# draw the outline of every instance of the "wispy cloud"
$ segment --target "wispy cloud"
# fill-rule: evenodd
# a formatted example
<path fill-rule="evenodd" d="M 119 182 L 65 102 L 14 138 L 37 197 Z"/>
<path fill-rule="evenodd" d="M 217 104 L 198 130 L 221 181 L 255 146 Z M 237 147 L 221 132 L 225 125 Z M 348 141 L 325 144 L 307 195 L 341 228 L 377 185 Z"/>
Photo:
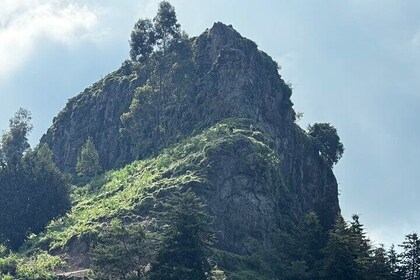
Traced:
<path fill-rule="evenodd" d="M 97 12 L 90 9 L 85 5 L 81 5 L 70 1 L 46 0 L 3 0 L 0 15 L 0 79 L 6 79 L 24 64 L 34 51 L 39 43 L 43 41 L 48 40 L 69 46 L 72 46 L 83 41 L 98 39 L 93 30 L 96 26 L 98 22 Z"/>

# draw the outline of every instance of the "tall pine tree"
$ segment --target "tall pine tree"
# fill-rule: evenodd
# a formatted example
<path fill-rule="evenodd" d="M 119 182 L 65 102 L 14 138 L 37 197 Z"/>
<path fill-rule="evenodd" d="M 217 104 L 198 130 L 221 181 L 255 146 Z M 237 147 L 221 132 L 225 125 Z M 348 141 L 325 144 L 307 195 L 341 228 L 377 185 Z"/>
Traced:
<path fill-rule="evenodd" d="M 177 192 L 164 203 L 164 210 L 156 215 L 166 224 L 163 235 L 160 248 L 154 261 L 150 273 L 150 280 L 203 280 L 208 279 L 211 271 L 211 267 L 208 260 L 210 249 L 213 239 L 213 232 L 211 228 L 212 220 L 205 211 L 205 205 L 190 189 L 184 192 Z"/>
<path fill-rule="evenodd" d="M 401 255 L 401 267 L 403 274 L 405 278 L 403 279 L 412 280 L 420 280 L 420 241 L 417 233 L 412 233 L 407 235 L 406 236 L 404 242 L 399 246 L 403 248 L 403 251 Z"/>
<path fill-rule="evenodd" d="M 89 137 L 86 141 L 81 150 L 76 167 L 77 174 L 82 177 L 92 177 L 100 173 L 102 169 L 100 165 L 99 155 L 91 137 Z"/>
<path fill-rule="evenodd" d="M 393 280 L 392 271 L 390 261 L 386 251 L 383 245 L 379 245 L 381 246 L 374 248 L 370 257 L 370 261 L 369 268 L 366 274 L 366 279 L 371 280 Z"/>
<path fill-rule="evenodd" d="M 148 259 L 148 249 L 146 235 L 140 224 L 124 225 L 118 220 L 113 220 L 102 232 L 97 241 L 93 244 L 90 255 L 93 263 L 92 268 L 95 278 L 103 280 L 132 279 L 146 279 L 145 270 Z"/>
<path fill-rule="evenodd" d="M 353 237 L 348 225 L 341 216 L 337 217 L 334 227 L 329 234 L 328 242 L 324 250 L 324 256 L 323 279 L 328 280 L 334 279 L 335 280 L 351 280 L 360 279 L 360 267 L 357 258 L 359 249 Z"/>
<path fill-rule="evenodd" d="M 350 231 L 350 237 L 352 240 L 356 250 L 356 255 L 354 256 L 357 263 L 358 276 L 360 280 L 368 278 L 368 272 L 370 268 L 372 262 L 371 255 L 372 251 L 372 247 L 365 231 L 364 226 L 360 222 L 360 218 L 358 214 L 353 214 L 349 229 Z"/>
<path fill-rule="evenodd" d="M 400 266 L 400 255 L 396 252 L 394 244 L 393 243 L 387 253 L 388 259 L 389 259 L 389 263 L 391 274 L 391 279 L 394 280 L 402 280 L 403 278 L 403 272 Z"/>

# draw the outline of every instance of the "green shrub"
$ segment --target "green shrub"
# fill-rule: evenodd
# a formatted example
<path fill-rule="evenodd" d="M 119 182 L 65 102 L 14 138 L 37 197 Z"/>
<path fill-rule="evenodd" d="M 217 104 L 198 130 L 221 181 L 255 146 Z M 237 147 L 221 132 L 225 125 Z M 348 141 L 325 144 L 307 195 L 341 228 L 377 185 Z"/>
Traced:
<path fill-rule="evenodd" d="M 18 263 L 18 259 L 16 255 L 15 254 L 11 254 L 0 259 L 0 275 L 7 275 L 9 274 L 14 275 L 16 272 L 17 267 Z"/>
<path fill-rule="evenodd" d="M 52 256 L 45 252 L 41 252 L 29 258 L 24 258 L 19 260 L 16 269 L 16 274 L 18 278 L 32 280 L 45 280 L 54 279 L 54 272 L 65 264 L 58 256 Z"/>

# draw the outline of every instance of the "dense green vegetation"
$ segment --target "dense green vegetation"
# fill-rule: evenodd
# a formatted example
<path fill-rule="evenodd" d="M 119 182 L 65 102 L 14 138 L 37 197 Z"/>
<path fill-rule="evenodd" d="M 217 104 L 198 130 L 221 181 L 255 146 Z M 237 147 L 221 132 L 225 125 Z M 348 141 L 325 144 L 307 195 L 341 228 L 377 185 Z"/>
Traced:
<path fill-rule="evenodd" d="M 249 131 L 249 120 L 228 120 L 210 128 L 200 135 L 190 138 L 171 148 L 162 151 L 158 157 L 135 162 L 119 170 L 108 172 L 95 178 L 85 186 L 73 189 L 73 208 L 64 218 L 54 221 L 48 226 L 46 231 L 32 241 L 36 247 L 47 245 L 51 248 L 61 248 L 71 239 L 76 236 L 80 238 L 92 236 L 96 234 L 101 225 L 98 221 L 129 217 L 133 214 L 151 209 L 154 204 L 162 198 L 183 186 L 191 186 L 205 190 L 209 188 L 207 175 L 210 169 L 212 161 L 222 154 L 227 153 L 237 145 L 242 144 L 242 149 L 246 149 L 252 156 L 244 154 L 242 158 L 238 158 L 238 163 L 247 166 L 256 166 L 260 156 L 271 160 L 266 164 L 271 164 L 273 169 L 278 162 L 273 151 L 269 148 L 270 142 L 261 132 Z"/>
<path fill-rule="evenodd" d="M 138 67 L 147 69 L 147 79 L 145 84 L 137 88 L 129 110 L 122 117 L 125 135 L 133 139 L 143 139 L 134 143 L 135 158 L 143 158 L 149 155 L 153 149 L 153 155 L 157 156 L 161 147 L 165 147 L 181 137 L 186 130 L 183 126 L 190 124 L 194 119 L 186 120 L 185 116 L 192 117 L 189 111 L 193 108 L 187 106 L 191 101 L 194 87 L 197 82 L 196 71 L 189 39 L 185 33 L 181 34 L 180 24 L 178 23 L 174 8 L 168 2 L 164 1 L 159 4 L 158 12 L 152 23 L 149 19 L 140 19 L 135 25 L 131 35 L 131 48 L 130 55 L 133 62 Z"/>
<path fill-rule="evenodd" d="M 149 279 L 154 280 L 166 279 L 171 280 L 182 279 L 189 280 L 206 280 L 211 271 L 211 265 L 208 259 L 210 255 L 210 247 L 214 239 L 211 219 L 205 210 L 206 205 L 189 189 L 187 191 L 174 193 L 168 200 L 163 203 L 163 210 L 157 214 L 161 222 L 168 225 L 163 229 L 161 243 L 156 256 L 152 263 Z"/>
<path fill-rule="evenodd" d="M 44 280 L 57 279 L 56 275 L 56 271 L 65 265 L 63 261 L 59 257 L 50 255 L 46 252 L 40 251 L 31 256 L 27 257 L 11 252 L 4 246 L 0 245 L 0 279 L 5 280 L 21 279 L 36 280 Z"/>
<path fill-rule="evenodd" d="M 123 225 L 121 221 L 117 220 L 113 220 L 110 224 L 103 229 L 97 240 L 93 243 L 90 254 L 92 259 L 92 270 L 96 278 L 104 280 L 109 279 L 144 279 L 147 265 L 152 255 L 148 253 L 150 250 L 151 239 L 147 239 L 145 232 L 140 224 L 136 223 L 128 225 Z"/>
<path fill-rule="evenodd" d="M 212 162 L 211 158 L 224 153 L 240 143 L 250 151 L 260 153 L 266 158 L 274 157 L 272 163 L 277 164 L 274 153 L 270 148 L 270 139 L 264 133 L 249 130 L 249 120 L 232 119 L 221 123 L 207 130 L 203 134 L 190 138 L 171 148 L 162 151 L 157 158 L 135 162 L 120 170 L 108 172 L 95 178 L 85 186 L 73 189 L 73 209 L 63 218 L 52 222 L 45 231 L 27 242 L 24 251 L 32 252 L 38 248 L 62 249 L 75 237 L 93 244 L 92 255 L 99 260 L 92 268 L 99 274 L 114 275 L 112 279 L 119 279 L 118 272 L 113 272 L 113 265 L 122 260 L 128 274 L 138 270 L 139 280 L 144 278 L 146 268 L 155 257 L 158 263 L 160 258 L 174 257 L 191 248 L 185 245 L 166 250 L 161 244 L 170 244 L 174 237 L 171 226 L 165 230 L 155 230 L 163 225 L 177 222 L 174 216 L 179 215 L 192 223 L 196 217 L 196 226 L 207 221 L 200 209 L 203 205 L 196 209 L 190 206 L 183 207 L 181 202 L 173 202 L 170 196 L 182 188 L 193 187 L 194 191 L 199 192 L 208 189 L 206 174 L 211 167 L 204 164 Z M 391 275 L 389 279 L 413 279 L 400 277 L 395 275 L 408 275 L 409 261 L 409 253 L 397 254 L 392 262 L 391 253 L 380 247 L 376 248 L 371 245 L 357 216 L 349 224 L 339 217 L 334 228 L 328 234 L 323 230 L 315 213 L 311 212 L 304 216 L 297 225 L 278 232 L 272 251 L 261 251 L 257 255 L 241 256 L 212 248 L 210 268 L 218 267 L 218 273 L 225 274 L 231 279 L 377 279 L 375 275 L 382 275 L 383 279 Z M 147 213 L 151 214 L 146 224 L 140 223 L 138 214 L 143 216 Z M 246 157 L 244 164 L 257 166 L 254 157 Z M 117 240 L 125 240 L 130 246 L 126 249 L 122 249 Z M 176 233 L 188 228 L 188 224 L 174 224 L 179 228 Z M 154 224 L 153 216 L 161 222 Z M 122 222 L 132 226 L 122 226 Z"/>
<path fill-rule="evenodd" d="M 65 213 L 69 207 L 68 190 L 68 184 L 64 176 L 55 165 L 52 159 L 52 151 L 45 145 L 37 147 L 33 150 L 29 150 L 27 135 L 31 129 L 30 114 L 26 109 L 20 109 L 10 121 L 10 130 L 3 135 L 0 148 L 0 152 L 2 156 L 0 172 L 0 241 L 6 244 L 11 248 L 16 249 L 21 245 L 29 233 L 40 233 L 52 219 Z"/>
<path fill-rule="evenodd" d="M 164 151 L 156 158 L 133 163 L 120 170 L 108 172 L 95 178 L 85 186 L 73 189 L 73 204 L 72 211 L 62 218 L 51 223 L 44 232 L 26 242 L 24 251 L 31 252 L 40 248 L 47 248 L 56 250 L 64 247 L 75 238 L 92 242 L 96 240 L 108 240 L 99 242 L 105 246 L 98 249 L 105 257 L 108 250 L 118 252 L 113 249 L 106 249 L 106 244 L 112 247 L 113 242 L 112 229 L 110 236 L 101 236 L 100 232 L 109 227 L 108 221 L 116 219 L 135 224 L 139 213 L 143 215 L 164 201 L 167 196 L 183 187 L 191 187 L 198 192 L 211 190 L 212 186 L 208 184 L 207 174 L 211 168 L 211 163 L 222 154 L 231 153 L 229 149 L 234 149 L 237 145 L 247 152 L 237 160 L 242 166 L 258 167 L 261 163 L 260 159 L 264 158 L 268 160 L 264 169 L 277 168 L 278 160 L 270 146 L 271 142 L 264 133 L 249 130 L 250 120 L 230 119 L 207 130 L 203 134 L 190 138 L 171 148 Z M 242 264 L 232 266 L 233 270 L 242 269 L 255 261 L 245 257 L 219 252 L 211 263 L 212 273 L 223 275 L 223 271 L 214 269 L 215 264 L 224 269 L 221 259 Z M 199 203 L 197 211 L 190 213 L 200 223 L 205 223 L 205 217 L 198 209 L 204 206 Z M 163 205 L 157 216 L 161 221 L 166 220 L 161 216 L 171 212 L 169 206 Z M 136 238 L 131 228 L 126 228 L 125 234 L 129 233 L 127 238 Z M 260 180 L 269 180 L 270 173 L 266 173 Z M 168 239 L 172 236 L 169 231 L 162 240 Z M 189 221 L 194 221 L 191 217 L 187 216 Z M 167 232 L 163 229 L 160 234 Z M 142 252 L 142 256 L 148 255 Z M 188 206 L 183 208 L 192 208 Z"/>

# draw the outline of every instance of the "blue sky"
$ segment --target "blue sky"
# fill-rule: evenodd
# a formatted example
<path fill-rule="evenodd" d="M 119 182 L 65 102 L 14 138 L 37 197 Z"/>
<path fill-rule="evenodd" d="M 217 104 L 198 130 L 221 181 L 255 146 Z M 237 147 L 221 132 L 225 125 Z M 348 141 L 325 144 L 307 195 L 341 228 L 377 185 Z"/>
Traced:
<path fill-rule="evenodd" d="M 292 82 L 294 90 L 292 98 L 297 110 L 305 113 L 300 125 L 304 127 L 313 122 L 330 122 L 337 128 L 346 149 L 343 158 L 334 169 L 339 184 L 341 208 L 346 219 L 350 219 L 352 213 L 359 213 L 374 243 L 401 243 L 404 235 L 413 231 L 420 232 L 420 149 L 418 145 L 420 132 L 420 4 L 418 0 L 352 0 L 298 1 L 262 0 L 258 1 L 232 0 L 199 1 L 195 0 L 173 0 L 181 26 L 192 36 L 198 35 L 218 20 L 231 25 L 244 36 L 253 40 L 282 66 L 281 74 L 285 80 Z M 7 128 L 8 120 L 20 106 L 31 109 L 35 128 L 31 136 L 31 143 L 35 145 L 40 137 L 52 123 L 52 119 L 71 97 L 77 94 L 104 75 L 118 68 L 128 56 L 128 39 L 132 28 L 138 17 L 154 17 L 159 0 L 0 0 L 2 8 L 0 12 L 0 131 Z"/>

